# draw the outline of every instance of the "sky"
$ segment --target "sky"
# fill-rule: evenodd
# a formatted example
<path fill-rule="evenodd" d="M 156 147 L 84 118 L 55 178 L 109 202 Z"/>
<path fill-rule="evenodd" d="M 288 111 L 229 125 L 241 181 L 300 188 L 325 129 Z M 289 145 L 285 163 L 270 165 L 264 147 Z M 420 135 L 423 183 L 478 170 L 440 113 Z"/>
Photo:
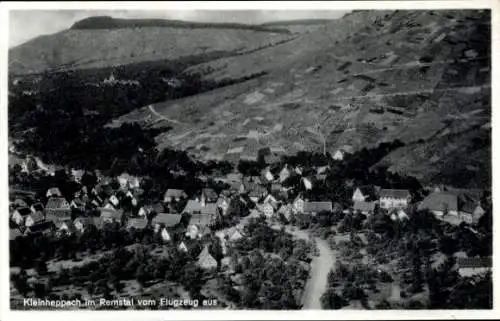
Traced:
<path fill-rule="evenodd" d="M 50 34 L 58 32 L 68 28 L 75 22 L 91 16 L 109 16 L 117 18 L 156 18 L 202 22 L 211 22 L 256 24 L 274 21 L 304 19 L 334 19 L 339 18 L 344 15 L 347 11 L 335 10 L 284 10 L 280 11 L 274 10 L 242 10 L 238 11 L 232 10 L 179 10 L 175 11 L 171 10 L 146 10 L 142 11 L 132 10 L 23 10 L 12 10 L 9 14 L 9 47 L 16 46 L 36 37 L 42 35 Z"/>

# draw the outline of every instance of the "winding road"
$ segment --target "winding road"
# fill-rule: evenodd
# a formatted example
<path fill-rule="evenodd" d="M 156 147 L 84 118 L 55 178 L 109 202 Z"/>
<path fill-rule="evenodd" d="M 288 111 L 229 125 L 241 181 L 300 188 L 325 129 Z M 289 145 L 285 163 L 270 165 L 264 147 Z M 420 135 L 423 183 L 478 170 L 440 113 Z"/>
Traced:
<path fill-rule="evenodd" d="M 317 310 L 322 309 L 320 298 L 327 288 L 328 276 L 329 271 L 335 266 L 335 254 L 333 250 L 331 250 L 328 244 L 325 240 L 319 238 L 315 238 L 319 252 L 318 256 L 313 257 L 310 267 L 310 277 L 306 285 L 302 298 L 302 309 L 313 309 Z M 309 233 L 300 229 L 292 230 L 287 226 L 286 231 L 298 238 L 302 239 L 309 240 Z"/>

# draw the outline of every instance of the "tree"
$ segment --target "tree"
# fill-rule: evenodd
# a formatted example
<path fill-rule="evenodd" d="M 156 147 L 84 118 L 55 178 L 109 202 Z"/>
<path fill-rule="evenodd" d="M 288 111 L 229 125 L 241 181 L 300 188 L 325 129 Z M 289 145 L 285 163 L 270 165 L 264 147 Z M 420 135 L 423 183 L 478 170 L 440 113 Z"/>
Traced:
<path fill-rule="evenodd" d="M 328 288 L 326 292 L 321 296 L 321 304 L 324 310 L 325 309 L 340 309 L 348 304 L 348 301 L 344 299 L 336 293 L 334 289 L 330 288 Z"/>
<path fill-rule="evenodd" d="M 20 294 L 25 298 L 30 289 L 28 284 L 27 281 L 27 275 L 25 270 L 21 269 L 20 273 L 18 274 L 13 275 L 13 282 L 15 287 Z"/>
<path fill-rule="evenodd" d="M 421 260 L 420 251 L 415 246 L 412 251 L 412 283 L 411 292 L 416 293 L 420 293 L 423 289 L 422 285 L 423 283 L 422 262 Z"/>
<path fill-rule="evenodd" d="M 40 259 L 36 262 L 35 269 L 38 274 L 43 276 L 43 275 L 47 274 L 48 271 L 47 266 L 47 262 L 42 259 Z"/>
<path fill-rule="evenodd" d="M 203 278 L 203 270 L 199 267 L 193 263 L 188 263 L 184 268 L 182 272 L 180 280 L 181 282 L 193 298 L 198 296 L 203 284 L 201 281 Z"/>
<path fill-rule="evenodd" d="M 148 272 L 144 263 L 142 263 L 137 269 L 135 276 L 137 281 L 144 287 L 144 286 L 149 279 L 150 281 L 150 276 Z"/>

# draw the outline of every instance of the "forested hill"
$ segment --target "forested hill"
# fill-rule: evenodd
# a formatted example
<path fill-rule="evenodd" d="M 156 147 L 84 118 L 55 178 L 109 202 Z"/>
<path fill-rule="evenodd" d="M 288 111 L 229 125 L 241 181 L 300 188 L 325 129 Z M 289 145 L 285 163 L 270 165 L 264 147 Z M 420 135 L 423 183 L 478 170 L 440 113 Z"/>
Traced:
<path fill-rule="evenodd" d="M 290 34 L 290 31 L 284 28 L 274 28 L 261 25 L 251 25 L 235 23 L 212 23 L 190 22 L 178 20 L 152 19 L 120 19 L 107 16 L 99 16 L 97 17 L 90 17 L 79 21 L 73 24 L 70 29 L 77 30 L 108 29 L 141 28 L 159 27 L 194 29 L 232 29 L 256 31 Z"/>

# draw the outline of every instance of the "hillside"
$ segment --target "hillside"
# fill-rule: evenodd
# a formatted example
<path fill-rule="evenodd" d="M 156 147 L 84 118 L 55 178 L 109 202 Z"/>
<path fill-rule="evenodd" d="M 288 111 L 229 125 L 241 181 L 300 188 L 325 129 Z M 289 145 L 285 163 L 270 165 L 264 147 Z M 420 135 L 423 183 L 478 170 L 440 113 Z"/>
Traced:
<path fill-rule="evenodd" d="M 11 52 L 11 61 L 22 61 L 30 66 L 27 70 L 46 68 L 49 63 L 36 52 L 52 52 L 54 43 L 60 43 L 61 61 L 76 68 L 114 64 L 113 54 L 120 53 L 119 63 L 166 59 L 176 59 L 191 55 L 198 57 L 176 70 L 177 76 L 196 80 L 196 84 L 213 84 L 163 102 L 161 98 L 142 100 L 147 105 L 115 119 L 107 125 L 117 126 L 125 122 L 138 122 L 145 128 L 162 128 L 168 125 L 172 129 L 157 136 L 158 146 L 183 149 L 198 157 L 208 159 L 223 159 L 228 149 L 242 149 L 244 154 L 255 154 L 259 148 L 270 146 L 283 147 L 288 154 L 303 150 L 322 151 L 322 137 L 313 133 L 319 130 L 326 139 L 327 150 L 332 153 L 341 146 L 350 144 L 355 150 L 398 139 L 407 144 L 383 159 L 379 165 L 416 176 L 424 182 L 444 182 L 459 186 L 482 186 L 491 184 L 491 150 L 489 125 L 491 118 L 490 16 L 488 11 L 355 11 L 337 20 L 316 25 L 314 29 L 293 35 L 225 29 L 208 31 L 203 29 L 183 30 L 160 28 L 121 29 L 106 31 L 70 30 L 22 45 Z M 153 40 L 159 36 L 175 39 L 175 47 Z M 219 53 L 211 56 L 202 54 L 201 43 Z M 131 45 L 119 50 L 114 49 L 124 38 Z M 81 66 L 70 60 L 77 57 L 85 62 Z M 158 56 L 150 56 L 151 48 L 158 48 Z M 132 52 L 140 56 L 126 58 Z M 69 47 L 70 39 L 77 48 Z M 149 49 L 136 53 L 143 46 Z"/>
<path fill-rule="evenodd" d="M 77 24 L 70 29 L 51 35 L 39 37 L 10 50 L 9 55 L 9 69 L 11 74 L 21 74 L 38 73 L 48 70 L 60 70 L 98 68 L 124 65 L 147 61 L 167 60 L 174 61 L 186 56 L 209 55 L 215 52 L 222 52 L 228 55 L 232 55 L 262 47 L 271 45 L 277 42 L 285 41 L 294 37 L 286 30 L 238 25 L 222 24 L 215 29 L 215 25 L 196 25 L 185 23 L 181 24 L 171 21 L 165 26 L 154 24 L 143 26 L 139 23 L 137 27 L 120 27 L 101 29 L 105 26 L 91 28 L 84 20 L 82 25 Z"/>

